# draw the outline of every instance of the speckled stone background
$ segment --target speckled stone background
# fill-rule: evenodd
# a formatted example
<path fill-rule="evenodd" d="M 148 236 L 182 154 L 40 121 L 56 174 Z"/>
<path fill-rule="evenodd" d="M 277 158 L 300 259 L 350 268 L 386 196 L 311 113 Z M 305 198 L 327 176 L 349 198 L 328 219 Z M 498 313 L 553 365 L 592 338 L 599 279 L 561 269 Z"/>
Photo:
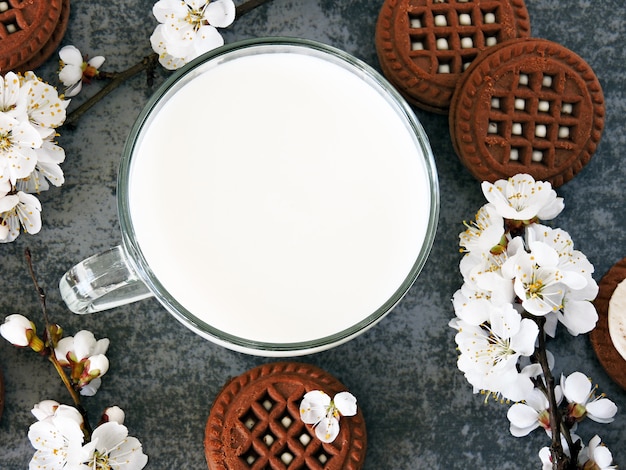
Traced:
<path fill-rule="evenodd" d="M 204 427 L 213 399 L 227 379 L 269 359 L 249 356 L 220 348 L 188 332 L 153 299 L 97 315 L 78 317 L 65 310 L 56 286 L 61 275 L 77 261 L 121 242 L 116 213 L 116 174 L 123 144 L 133 121 L 154 90 L 138 76 L 120 88 L 84 116 L 76 130 L 62 129 L 59 141 L 67 153 L 65 185 L 42 194 L 43 228 L 36 236 L 21 235 L 13 244 L 0 245 L 0 318 L 17 311 L 40 321 L 40 311 L 22 255 L 27 245 L 33 251 L 40 282 L 48 291 L 50 315 L 70 333 L 89 328 L 99 337 L 109 337 L 111 368 L 98 395 L 84 401 L 94 420 L 105 406 L 116 404 L 126 410 L 129 432 L 142 441 L 151 469 L 206 469 L 202 443 Z M 433 145 L 442 190 L 440 221 L 432 253 L 418 281 L 398 307 L 371 331 L 333 350 L 299 358 L 334 373 L 357 396 L 367 422 L 369 443 L 365 469 L 539 469 L 538 450 L 549 441 L 539 430 L 524 439 L 510 436 L 505 406 L 475 396 L 455 365 L 454 332 L 446 325 L 453 314 L 450 298 L 459 285 L 457 237 L 462 225 L 484 202 L 479 185 L 464 169 L 452 150 L 445 117 L 417 111 Z M 557 41 L 581 55 L 598 74 L 606 99 L 606 123 L 603 138 L 592 161 L 576 178 L 558 190 L 567 207 L 554 223 L 571 233 L 576 245 L 595 264 L 597 280 L 626 253 L 626 225 L 624 193 L 626 186 L 626 47 L 626 4 L 621 0 L 527 0 L 533 36 Z M 378 68 L 374 45 L 375 22 L 383 0 L 275 0 L 245 16 L 225 31 L 226 42 L 267 35 L 284 35 L 315 39 L 342 48 Z M 86 54 L 107 56 L 106 70 L 123 70 L 151 52 L 148 39 L 156 24 L 151 14 L 153 0 L 72 0 L 70 23 L 63 44 L 73 44 Z M 50 398 L 69 403 L 69 397 L 47 362 L 27 351 L 14 348 L 0 340 L 0 365 L 5 375 L 6 407 L 0 423 L 0 470 L 26 469 L 33 452 L 27 437 L 33 403 Z M 621 409 L 612 425 L 584 422 L 578 432 L 586 440 L 598 432 L 621 465 L 626 467 L 626 393 L 611 381 L 598 363 L 587 336 L 573 338 L 563 335 L 549 345 L 557 358 L 556 373 L 584 370 Z M 51 81 L 55 78 L 56 57 L 36 72 Z M 159 71 L 154 86 L 162 82 L 168 73 Z M 85 97 L 100 85 L 85 89 Z"/>

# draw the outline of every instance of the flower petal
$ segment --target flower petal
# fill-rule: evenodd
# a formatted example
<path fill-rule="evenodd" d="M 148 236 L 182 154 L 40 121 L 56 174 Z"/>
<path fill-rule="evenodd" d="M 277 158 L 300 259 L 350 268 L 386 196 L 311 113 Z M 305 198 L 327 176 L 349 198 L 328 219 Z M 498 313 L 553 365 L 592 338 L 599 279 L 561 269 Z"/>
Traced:
<path fill-rule="evenodd" d="M 235 18 L 236 8 L 234 2 L 231 0 L 216 0 L 211 2 L 210 2 L 205 11 L 205 17 L 212 26 L 224 28 L 232 24 Z"/>
<path fill-rule="evenodd" d="M 592 401 L 586 405 L 587 415 L 591 420 L 601 423 L 608 423 L 613 421 L 617 411 L 617 406 L 611 400 L 604 398 L 600 398 L 600 399 Z"/>
<path fill-rule="evenodd" d="M 104 56 L 95 56 L 88 60 L 88 65 L 95 68 L 95 69 L 99 69 L 103 64 L 106 60 Z"/>
<path fill-rule="evenodd" d="M 320 422 L 315 428 L 315 434 L 322 442 L 327 443 L 334 441 L 338 434 L 340 429 L 339 422 L 336 418 L 332 417 L 324 417 Z"/>
<path fill-rule="evenodd" d="M 512 405 L 507 412 L 507 417 L 511 424 L 511 432 L 514 436 L 519 437 L 524 436 L 539 426 L 539 420 L 538 422 L 539 413 L 531 407 L 522 403 L 517 403 Z M 517 433 L 513 431 L 518 431 Z"/>
<path fill-rule="evenodd" d="M 569 402 L 584 404 L 587 402 L 592 386 L 591 382 L 587 376 L 580 372 L 574 372 L 567 377 L 564 381 L 561 381 L 561 385 L 564 395 Z"/>
<path fill-rule="evenodd" d="M 333 400 L 337 409 L 338 409 L 342 416 L 354 416 L 357 412 L 357 402 L 356 397 L 349 392 L 346 391 L 337 393 Z"/>
<path fill-rule="evenodd" d="M 303 422 L 307 424 L 317 424 L 326 416 L 326 412 L 331 400 L 327 394 L 318 390 L 314 390 L 305 394 L 300 405 L 300 415 Z"/>
<path fill-rule="evenodd" d="M 83 57 L 78 48 L 72 45 L 67 45 L 59 50 L 59 56 L 61 60 L 67 65 L 73 65 L 79 67 L 83 61 Z"/>

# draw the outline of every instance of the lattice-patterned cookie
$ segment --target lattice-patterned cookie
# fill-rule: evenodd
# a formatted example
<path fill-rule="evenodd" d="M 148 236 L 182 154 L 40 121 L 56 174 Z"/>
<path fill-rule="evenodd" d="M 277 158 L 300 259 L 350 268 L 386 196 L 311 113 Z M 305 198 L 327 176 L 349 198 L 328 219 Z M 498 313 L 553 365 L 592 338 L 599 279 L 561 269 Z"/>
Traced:
<path fill-rule="evenodd" d="M 464 71 L 481 51 L 510 39 L 530 36 L 530 21 L 524 0 L 385 0 L 377 21 L 375 42 L 381 68 L 385 76 L 412 105 L 434 112 L 446 113 L 457 83 Z"/>
<path fill-rule="evenodd" d="M 365 423 L 360 409 L 354 416 L 341 419 L 339 436 L 331 443 L 323 443 L 315 437 L 315 431 L 301 420 L 299 406 L 305 393 L 314 390 L 320 390 L 332 396 L 339 392 L 348 390 L 338 380 L 319 368 L 306 364 L 287 362 L 277 362 L 256 367 L 228 382 L 214 401 L 205 430 L 205 452 L 209 470 L 283 469 L 294 470 L 308 469 L 325 470 L 357 470 L 363 467 L 366 450 L 366 436 Z"/>
<path fill-rule="evenodd" d="M 0 0 L 0 74 L 4 74 L 10 71 L 23 71 L 36 68 L 52 54 L 60 42 L 66 29 L 69 13 L 69 0 L 54 0 L 36 1 L 14 0 Z"/>
<path fill-rule="evenodd" d="M 583 59 L 562 45 L 546 40 L 533 38 L 509 41 L 482 53 L 467 70 L 458 85 L 450 107 L 449 122 L 453 145 L 462 162 L 477 179 L 494 182 L 521 173 L 531 174 L 536 180 L 549 181 L 555 188 L 573 178 L 589 161 L 595 151 L 603 130 L 605 110 L 602 89 L 592 69 Z"/>

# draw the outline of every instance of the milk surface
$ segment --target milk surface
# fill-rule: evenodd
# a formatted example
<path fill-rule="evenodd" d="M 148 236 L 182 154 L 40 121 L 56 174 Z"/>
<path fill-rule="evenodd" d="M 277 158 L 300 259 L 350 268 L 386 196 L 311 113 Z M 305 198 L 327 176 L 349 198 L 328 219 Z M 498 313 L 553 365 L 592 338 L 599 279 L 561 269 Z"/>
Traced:
<path fill-rule="evenodd" d="M 129 199 L 131 218 L 139 245 L 154 274 L 173 297 L 201 321 L 232 335 L 260 342 L 283 343 L 310 341 L 340 332 L 374 313 L 403 283 L 417 259 L 425 237 L 431 201 L 430 188 L 421 149 L 417 148 L 410 128 L 377 90 L 344 68 L 315 57 L 283 52 L 236 58 L 200 74 L 176 92 L 147 125 L 132 161 Z"/>

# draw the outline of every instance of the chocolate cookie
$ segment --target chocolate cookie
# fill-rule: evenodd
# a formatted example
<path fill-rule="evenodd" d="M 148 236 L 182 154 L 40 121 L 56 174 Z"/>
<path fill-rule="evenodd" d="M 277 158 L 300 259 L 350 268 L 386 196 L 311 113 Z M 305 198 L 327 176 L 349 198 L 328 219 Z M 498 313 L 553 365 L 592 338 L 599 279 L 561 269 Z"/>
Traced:
<path fill-rule="evenodd" d="M 215 399 L 206 425 L 204 445 L 208 468 L 212 470 L 263 469 L 299 469 L 358 470 L 363 466 L 366 450 L 366 436 L 365 423 L 360 408 L 355 416 L 341 418 L 340 433 L 332 443 L 323 443 L 315 437 L 315 431 L 301 420 L 299 406 L 305 393 L 314 390 L 320 390 L 332 397 L 337 393 L 348 390 L 345 386 L 325 371 L 312 365 L 288 362 L 277 362 L 256 367 L 229 381 Z"/>
<path fill-rule="evenodd" d="M 385 76 L 411 104 L 429 111 L 447 113 L 457 83 L 464 71 L 481 51 L 508 40 L 530 36 L 530 21 L 524 0 L 450 0 L 446 1 L 428 0 L 385 0 L 379 15 L 376 27 L 375 44 L 381 68 Z"/>
<path fill-rule="evenodd" d="M 0 73 L 4 74 L 9 71 L 14 70 L 34 59 L 52 39 L 60 21 L 63 8 L 65 3 L 69 13 L 69 0 L 24 1 L 20 0 L 3 0 L 0 4 Z"/>
<path fill-rule="evenodd" d="M 24 72 L 34 70 L 43 64 L 49 57 L 53 55 L 64 37 L 68 25 L 70 10 L 70 0 L 62 0 L 61 14 L 57 25 L 48 41 L 43 45 L 41 49 L 34 54 L 29 60 L 15 67 L 15 71 L 24 73 Z"/>
<path fill-rule="evenodd" d="M 578 55 L 561 45 L 544 39 L 529 38 L 506 42 L 483 52 L 468 69 L 456 89 L 450 109 L 449 123 L 452 142 L 460 159 L 477 179 L 493 182 L 520 173 L 529 173 L 537 180 L 549 181 L 555 188 L 570 180 L 588 163 L 595 151 L 602 134 L 605 112 L 603 93 L 599 81 L 590 66 Z"/>
<path fill-rule="evenodd" d="M 594 350 L 601 364 L 611 378 L 624 389 L 626 390 L 626 361 L 620 354 L 613 343 L 609 330 L 609 306 L 612 297 L 617 287 L 626 277 L 626 258 L 624 258 L 612 266 L 606 273 L 599 284 L 599 292 L 594 302 L 599 318 L 596 327 L 590 332 L 590 339 Z"/>

